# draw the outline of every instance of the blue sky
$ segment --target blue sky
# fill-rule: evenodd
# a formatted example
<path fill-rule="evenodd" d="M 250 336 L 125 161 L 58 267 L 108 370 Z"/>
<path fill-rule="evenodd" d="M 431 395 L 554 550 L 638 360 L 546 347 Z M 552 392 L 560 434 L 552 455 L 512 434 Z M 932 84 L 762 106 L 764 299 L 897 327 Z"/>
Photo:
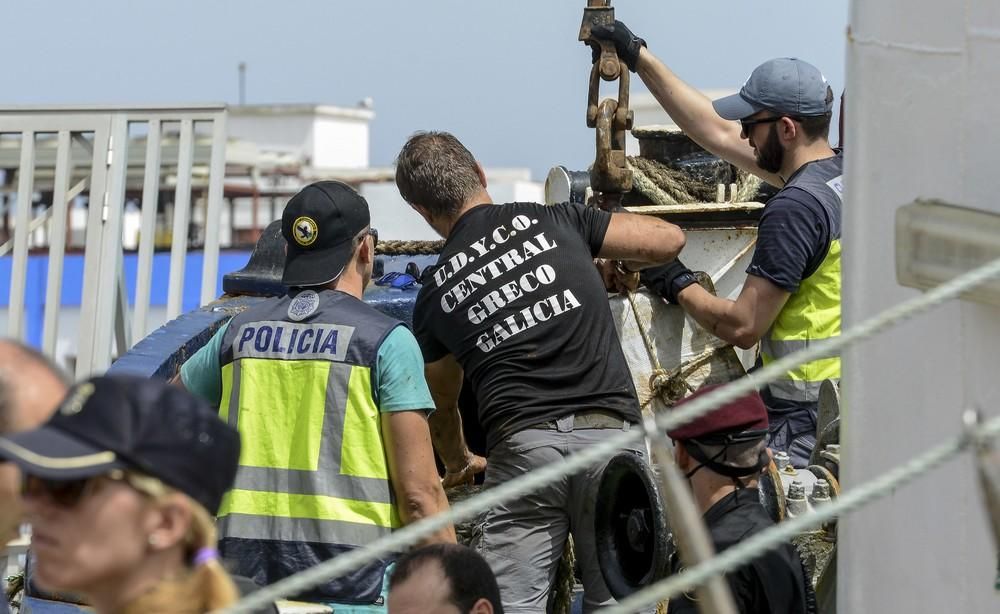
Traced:
<path fill-rule="evenodd" d="M 538 180 L 554 164 L 583 169 L 593 160 L 593 135 L 584 122 L 589 52 L 577 38 L 584 0 L 430 0 L 282 1 L 180 0 L 161 2 L 139 0 L 39 1 L 7 2 L 2 3 L 5 31 L 0 43 L 7 65 L 0 89 L 0 104 L 192 102 L 237 102 L 237 64 L 247 62 L 247 97 L 249 103 L 312 102 L 350 106 L 367 97 L 373 97 L 377 116 L 372 126 L 372 165 L 389 165 L 409 134 L 422 128 L 454 131 L 486 166 L 529 166 Z M 820 66 L 839 96 L 844 84 L 847 0 L 698 0 L 690 3 L 655 0 L 614 1 L 618 17 L 649 42 L 649 48 L 691 84 L 704 88 L 739 87 L 756 65 L 774 56 L 798 56 Z M 633 92 L 645 91 L 635 78 Z"/>

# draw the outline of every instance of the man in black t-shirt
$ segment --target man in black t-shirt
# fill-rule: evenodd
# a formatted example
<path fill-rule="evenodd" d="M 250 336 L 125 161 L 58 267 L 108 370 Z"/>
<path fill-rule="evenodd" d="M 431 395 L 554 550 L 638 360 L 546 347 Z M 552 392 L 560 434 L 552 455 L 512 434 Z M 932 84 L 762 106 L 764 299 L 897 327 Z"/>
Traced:
<path fill-rule="evenodd" d="M 622 60 L 637 73 L 678 126 L 704 149 L 782 189 L 766 205 L 759 223 L 757 245 L 741 294 L 735 301 L 714 296 L 695 283 L 695 276 L 679 261 L 644 272 L 642 283 L 669 301 L 680 305 L 703 327 L 725 341 L 747 350 L 760 342 L 761 364 L 766 364 L 840 334 L 840 251 L 843 156 L 827 142 L 834 94 L 818 68 L 796 58 L 776 58 L 757 66 L 739 93 L 713 102 L 677 77 L 621 22 L 593 28 L 593 36 L 613 42 Z M 806 466 L 815 438 L 818 389 L 824 380 L 840 381 L 840 355 L 800 364 L 761 390 L 770 415 L 770 448 L 789 452 L 795 466 Z"/>
<path fill-rule="evenodd" d="M 628 430 L 641 420 L 634 389 L 614 326 L 603 281 L 592 261 L 596 256 L 622 260 L 621 266 L 633 270 L 674 259 L 684 244 L 683 234 L 675 225 L 653 218 L 566 204 L 548 207 L 530 202 L 493 206 L 482 170 L 470 152 L 448 133 L 418 133 L 405 144 L 397 160 L 396 182 L 404 199 L 446 240 L 435 269 L 428 273 L 414 309 L 414 330 L 424 355 L 427 378 L 437 409 L 430 419 L 435 446 L 446 466 L 445 486 L 467 482 L 485 467 L 487 488 L 539 467 L 562 461 L 565 456 L 605 438 L 608 429 Z M 507 612 L 544 612 L 550 586 L 568 533 L 572 531 L 582 572 L 587 612 L 612 600 L 598 568 L 592 533 L 598 466 L 488 512 L 477 547 L 497 574 Z M 463 373 L 474 389 L 487 440 L 489 462 L 470 453 L 463 439 L 457 404 Z"/>

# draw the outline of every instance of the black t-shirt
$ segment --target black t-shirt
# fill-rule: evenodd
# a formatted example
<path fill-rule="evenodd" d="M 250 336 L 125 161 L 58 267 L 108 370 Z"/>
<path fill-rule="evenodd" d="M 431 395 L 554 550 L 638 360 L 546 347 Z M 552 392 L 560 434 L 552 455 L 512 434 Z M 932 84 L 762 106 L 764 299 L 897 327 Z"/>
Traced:
<path fill-rule="evenodd" d="M 803 566 L 796 549 L 792 544 L 786 543 L 742 566 L 725 574 L 738 610 L 741 614 L 815 614 L 816 609 L 814 593 L 806 578 Z M 759 493 L 756 487 L 734 491 L 716 503 L 704 515 L 716 552 L 720 552 L 775 524 L 759 501 Z M 695 614 L 699 611 L 691 593 L 669 599 L 668 614 Z M 681 569 L 676 558 L 671 569 L 675 573 Z"/>
<path fill-rule="evenodd" d="M 572 204 L 547 206 L 531 203 L 515 203 L 503 205 L 482 205 L 467 212 L 455 223 L 432 274 L 428 275 L 414 307 L 414 331 L 428 364 L 453 353 L 474 389 L 489 448 L 518 430 L 582 410 L 603 409 L 637 422 L 640 418 L 634 388 L 612 319 L 604 286 L 591 260 L 600 250 L 611 218 L 607 212 Z"/>
<path fill-rule="evenodd" d="M 796 292 L 801 282 L 815 272 L 826 257 L 831 241 L 831 224 L 826 211 L 815 197 L 800 188 L 790 186 L 780 192 L 766 204 L 759 221 L 757 243 L 751 263 L 745 272 L 763 278 L 790 293 Z"/>

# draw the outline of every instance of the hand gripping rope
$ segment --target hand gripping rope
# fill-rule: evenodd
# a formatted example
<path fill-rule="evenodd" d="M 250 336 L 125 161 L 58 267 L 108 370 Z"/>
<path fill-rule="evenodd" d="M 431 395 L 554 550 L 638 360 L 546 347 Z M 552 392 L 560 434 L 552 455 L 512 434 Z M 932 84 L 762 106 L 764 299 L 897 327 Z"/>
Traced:
<path fill-rule="evenodd" d="M 646 432 L 636 429 L 617 434 L 596 445 L 567 458 L 563 463 L 549 465 L 507 482 L 453 506 L 449 511 L 414 523 L 372 543 L 365 548 L 346 553 L 257 591 L 224 611 L 228 614 L 250 613 L 273 602 L 304 591 L 331 578 L 338 577 L 390 553 L 402 551 L 449 524 L 470 519 L 493 506 L 510 501 L 608 458 L 624 446 L 643 438 Z M 659 416 L 645 418 L 643 424 L 645 431 L 664 432 L 691 421 L 776 379 L 798 365 L 835 354 L 843 348 L 864 340 L 918 314 L 952 299 L 984 282 L 1000 276 L 1000 259 L 996 259 L 912 299 L 892 307 L 835 337 L 779 359 L 747 376 Z M 873 498 L 866 490 L 911 479 L 939 464 L 970 443 L 970 434 L 915 459 L 912 463 L 883 475 L 867 485 L 843 494 L 838 500 L 810 515 L 784 522 L 717 556 L 711 561 L 664 580 L 653 601 L 698 583 L 758 554 L 765 549 L 815 524 L 827 521 L 842 511 L 853 509 Z M 973 433 L 986 438 L 1000 433 L 1000 420 L 992 420 Z M 621 605 L 615 611 L 622 612 Z"/>

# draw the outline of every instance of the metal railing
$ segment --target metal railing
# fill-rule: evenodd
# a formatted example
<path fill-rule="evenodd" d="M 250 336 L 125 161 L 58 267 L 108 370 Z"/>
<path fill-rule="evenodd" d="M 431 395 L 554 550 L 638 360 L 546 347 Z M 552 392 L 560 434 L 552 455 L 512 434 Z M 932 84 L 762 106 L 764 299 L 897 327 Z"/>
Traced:
<path fill-rule="evenodd" d="M 83 280 L 75 373 L 78 378 L 107 369 L 114 354 L 123 355 L 146 331 L 149 315 L 157 208 L 163 185 L 161 174 L 163 130 L 166 123 L 179 125 L 173 204 L 173 226 L 166 312 L 168 321 L 181 313 L 190 220 L 196 125 L 211 126 L 205 207 L 204 248 L 200 298 L 201 305 L 216 297 L 219 224 L 225 171 L 226 109 L 222 104 L 197 106 L 85 107 L 0 107 L 0 134 L 20 139 L 20 153 L 16 169 L 16 204 L 12 239 L 0 249 L 0 257 L 10 250 L 12 259 L 7 332 L 11 338 L 25 339 L 26 328 L 24 304 L 28 269 L 29 237 L 36 229 L 47 225 L 48 261 L 41 350 L 52 357 L 55 353 L 61 306 L 69 204 L 86 190 L 88 194 Z M 124 270 L 122 224 L 129 178 L 129 148 L 141 142 L 130 138 L 130 130 L 146 132 L 145 159 L 141 179 L 141 217 L 138 247 L 134 310 L 130 310 Z M 32 220 L 37 173 L 44 161 L 46 174 L 51 164 L 52 206 Z M 44 143 L 51 150 L 51 135 L 55 135 L 55 161 L 46 160 L 35 144 Z M 89 164 L 80 164 L 71 156 L 75 146 L 90 152 Z M 85 166 L 82 180 L 70 185 L 80 166 Z"/>

